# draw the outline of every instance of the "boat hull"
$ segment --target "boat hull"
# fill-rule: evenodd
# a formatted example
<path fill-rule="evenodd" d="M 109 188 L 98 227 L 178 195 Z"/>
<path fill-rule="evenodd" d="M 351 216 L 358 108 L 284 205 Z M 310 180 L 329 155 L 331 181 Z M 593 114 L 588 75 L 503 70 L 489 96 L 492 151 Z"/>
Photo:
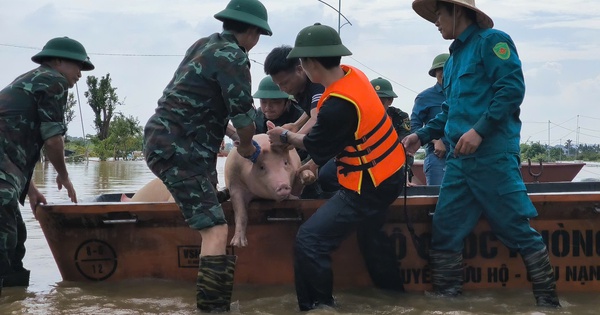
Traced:
<path fill-rule="evenodd" d="M 527 163 L 521 163 L 521 172 L 524 182 L 528 183 L 541 182 L 571 182 L 585 165 L 585 163 L 543 163 L 540 167 L 540 164 L 533 163 L 530 165 Z M 413 179 L 413 183 L 421 185 L 426 185 L 426 180 L 423 168 L 423 161 L 415 161 L 411 169 L 412 169 L 414 175 Z"/>
<path fill-rule="evenodd" d="M 177 206 L 172 203 L 137 203 L 99 202 L 73 205 L 43 205 L 38 207 L 36 215 L 64 280 L 77 282 L 104 281 L 114 282 L 128 279 L 151 278 L 190 281 L 196 281 L 200 239 L 199 233 L 187 226 Z M 597 183 L 585 183 L 588 192 L 530 192 L 530 196 L 539 213 L 538 218 L 532 220 L 532 226 L 542 233 L 548 245 L 551 261 L 555 269 L 559 291 L 600 291 L 600 188 Z M 293 244 L 298 227 L 326 200 L 292 200 L 282 202 L 260 201 L 252 202 L 249 209 L 248 248 L 227 248 L 228 253 L 238 255 L 235 277 L 236 284 L 275 285 L 291 285 L 293 281 Z M 431 290 L 431 276 L 425 255 L 431 231 L 431 216 L 437 200 L 436 188 L 417 190 L 406 200 L 409 218 L 422 243 L 416 248 L 407 229 L 404 207 L 404 199 L 400 198 L 391 206 L 389 219 L 384 228 L 392 238 L 406 289 L 410 291 Z M 486 221 L 482 219 L 475 229 L 465 241 L 465 289 L 500 288 L 531 288 L 520 256 L 507 248 L 492 234 Z M 359 287 L 372 285 L 357 246 L 355 236 L 351 235 L 333 255 L 333 268 L 336 287 Z M 227 202 L 222 204 L 229 222 L 233 222 L 231 204 Z M 233 225 L 229 234 L 233 236 Z"/>

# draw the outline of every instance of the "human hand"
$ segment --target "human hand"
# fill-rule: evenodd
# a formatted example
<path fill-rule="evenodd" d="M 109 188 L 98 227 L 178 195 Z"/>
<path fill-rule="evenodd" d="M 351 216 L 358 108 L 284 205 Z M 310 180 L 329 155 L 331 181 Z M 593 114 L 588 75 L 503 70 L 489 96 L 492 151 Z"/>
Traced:
<path fill-rule="evenodd" d="M 413 156 L 416 152 L 421 146 L 421 142 L 417 135 L 413 133 L 409 135 L 402 139 L 402 142 L 405 148 L 408 155 Z"/>
<path fill-rule="evenodd" d="M 256 163 L 261 151 L 261 148 L 259 144 L 254 140 L 252 140 L 250 145 L 243 146 L 241 145 L 238 146 L 237 151 L 241 156 L 249 160 L 253 163 Z"/>
<path fill-rule="evenodd" d="M 306 163 L 305 163 L 299 167 L 296 173 L 297 175 L 299 174 L 301 182 L 304 185 L 309 185 L 315 182 L 318 178 L 318 168 L 319 166 L 311 160 L 310 160 Z"/>
<path fill-rule="evenodd" d="M 35 218 L 36 215 L 36 209 L 37 205 L 42 204 L 47 204 L 46 198 L 45 197 L 34 185 L 30 185 L 30 187 L 27 194 L 29 201 L 30 206 L 34 215 Z"/>
<path fill-rule="evenodd" d="M 482 142 L 482 138 L 474 129 L 470 129 L 470 130 L 463 134 L 458 141 L 454 151 L 454 156 L 468 155 L 474 153 Z"/>
<path fill-rule="evenodd" d="M 431 141 L 434 143 L 434 155 L 435 155 L 439 158 L 443 158 L 446 154 L 446 147 L 441 139 L 437 139 L 439 140 L 435 140 Z"/>
<path fill-rule="evenodd" d="M 56 180 L 57 186 L 59 191 L 60 190 L 64 187 L 66 189 L 67 189 L 68 196 L 72 202 L 77 203 L 76 193 L 68 175 L 62 176 L 60 174 L 56 176 Z"/>

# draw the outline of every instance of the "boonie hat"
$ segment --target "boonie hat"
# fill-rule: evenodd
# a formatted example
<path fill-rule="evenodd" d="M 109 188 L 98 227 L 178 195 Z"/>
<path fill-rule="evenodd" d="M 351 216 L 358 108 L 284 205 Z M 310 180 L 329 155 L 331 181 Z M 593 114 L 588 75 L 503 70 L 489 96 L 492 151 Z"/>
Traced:
<path fill-rule="evenodd" d="M 292 58 L 309 57 L 325 57 L 348 56 L 353 54 L 342 43 L 340 36 L 333 28 L 316 22 L 314 25 L 306 27 L 299 32 L 296 38 L 294 47 L 287 56 L 288 59 Z"/>
<path fill-rule="evenodd" d="M 91 62 L 83 45 L 76 40 L 66 37 L 57 37 L 48 41 L 43 48 L 42 51 L 31 57 L 31 60 L 36 63 L 40 64 L 47 58 L 59 58 L 83 62 L 81 70 L 86 71 L 93 70 L 95 67 Z"/>
<path fill-rule="evenodd" d="M 228 4 L 225 9 L 214 15 L 215 18 L 221 21 L 230 20 L 241 22 L 258 27 L 261 31 L 261 34 L 271 36 L 272 32 L 268 23 L 268 17 L 267 10 L 261 2 L 257 0 L 231 0 Z"/>
<path fill-rule="evenodd" d="M 259 84 L 258 89 L 253 96 L 254 98 L 263 99 L 289 99 L 290 97 L 288 94 L 280 90 L 280 89 L 274 82 L 271 76 L 266 76 L 268 77 L 263 78 Z"/>
<path fill-rule="evenodd" d="M 437 19 L 436 13 L 435 13 L 438 1 L 452 3 L 472 10 L 476 13 L 476 17 L 477 23 L 481 28 L 492 28 L 494 24 L 492 19 L 487 15 L 475 6 L 475 0 L 414 0 L 412 4 L 413 10 L 419 15 L 430 22 L 435 23 Z"/>
<path fill-rule="evenodd" d="M 441 54 L 440 54 L 435 57 L 432 63 L 432 65 L 428 73 L 429 73 L 430 76 L 435 77 L 435 70 L 441 68 L 443 68 L 450 55 L 451 54 L 445 53 Z"/>
<path fill-rule="evenodd" d="M 394 92 L 391 83 L 387 80 L 380 77 L 377 78 L 370 81 L 377 94 L 379 97 L 390 98 L 397 98 L 398 96 Z"/>

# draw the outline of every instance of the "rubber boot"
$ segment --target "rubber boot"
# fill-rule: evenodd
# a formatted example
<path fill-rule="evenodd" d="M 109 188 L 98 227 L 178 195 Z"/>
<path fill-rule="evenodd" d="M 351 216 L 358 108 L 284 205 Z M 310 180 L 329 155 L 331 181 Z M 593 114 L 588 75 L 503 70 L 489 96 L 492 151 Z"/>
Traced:
<path fill-rule="evenodd" d="M 2 276 L 3 282 L 4 287 L 29 287 L 30 271 L 24 268 L 19 268 L 18 270 L 12 271 L 6 275 Z"/>
<path fill-rule="evenodd" d="M 230 310 L 231 298 L 233 285 L 235 266 L 237 256 L 231 255 L 220 255 L 216 256 L 201 256 L 197 281 L 197 308 L 205 312 L 226 312 Z"/>
<path fill-rule="evenodd" d="M 441 296 L 454 297 L 462 294 L 463 276 L 463 258 L 461 252 L 450 252 L 430 250 L 429 254 L 430 258 L 429 262 L 432 275 L 433 295 Z"/>
<path fill-rule="evenodd" d="M 556 308 L 561 307 L 556 292 L 556 284 L 553 267 L 550 265 L 549 256 L 547 250 L 543 249 L 523 257 L 524 262 L 528 273 L 532 281 L 533 293 L 536 300 L 536 305 L 543 307 L 551 307 Z"/>

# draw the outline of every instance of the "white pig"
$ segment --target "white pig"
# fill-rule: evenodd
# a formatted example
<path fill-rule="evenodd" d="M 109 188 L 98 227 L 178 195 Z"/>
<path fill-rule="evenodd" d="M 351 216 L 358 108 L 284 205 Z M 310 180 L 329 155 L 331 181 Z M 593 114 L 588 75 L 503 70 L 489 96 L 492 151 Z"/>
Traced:
<path fill-rule="evenodd" d="M 261 146 L 261 152 L 255 164 L 238 154 L 234 147 L 228 155 L 224 169 L 225 184 L 230 193 L 230 198 L 235 215 L 235 233 L 230 244 L 239 247 L 247 246 L 246 229 L 248 216 L 247 209 L 251 200 L 258 199 L 266 199 L 279 201 L 291 198 L 298 199 L 305 185 L 315 181 L 315 175 L 310 171 L 305 171 L 297 175 L 297 171 L 301 164 L 300 159 L 295 149 L 276 146 L 272 147 L 266 134 L 258 134 L 252 138 Z"/>

